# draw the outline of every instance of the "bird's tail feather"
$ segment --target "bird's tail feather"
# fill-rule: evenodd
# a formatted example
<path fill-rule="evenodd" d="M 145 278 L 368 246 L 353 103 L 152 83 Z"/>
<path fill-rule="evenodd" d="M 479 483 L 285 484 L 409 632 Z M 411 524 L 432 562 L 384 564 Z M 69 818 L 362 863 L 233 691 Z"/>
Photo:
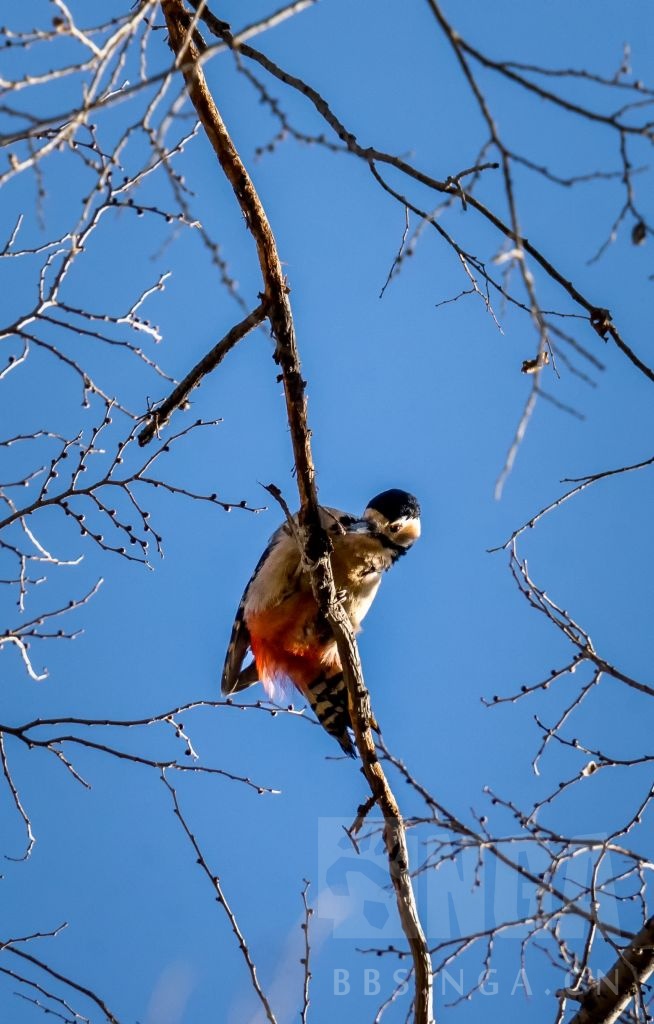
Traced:
<path fill-rule="evenodd" d="M 324 674 L 319 675 L 306 689 L 306 695 L 311 707 L 323 728 L 336 739 L 345 753 L 352 758 L 356 756 L 350 733 L 352 727 L 349 713 L 347 689 L 342 672 L 338 673 L 327 678 Z"/>
<path fill-rule="evenodd" d="M 241 671 L 231 692 L 238 693 L 250 687 L 259 681 L 259 673 L 254 659 Z"/>

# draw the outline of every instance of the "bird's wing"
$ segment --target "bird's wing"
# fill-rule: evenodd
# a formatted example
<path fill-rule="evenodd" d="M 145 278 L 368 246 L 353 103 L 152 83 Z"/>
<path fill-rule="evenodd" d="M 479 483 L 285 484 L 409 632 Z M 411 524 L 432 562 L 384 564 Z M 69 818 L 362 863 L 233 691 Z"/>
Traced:
<path fill-rule="evenodd" d="M 241 672 L 241 668 L 250 644 L 250 636 L 247 625 L 248 616 L 280 604 L 303 586 L 310 587 L 309 581 L 302 572 L 301 558 L 293 533 L 288 524 L 284 523 L 273 534 L 246 587 L 237 610 L 227 651 L 222 678 L 222 692 L 227 695 L 242 689 L 256 681 L 256 673 L 250 665 Z M 335 509 L 323 507 L 321 513 L 323 525 L 332 536 L 346 533 L 351 524 L 358 521 L 354 517 Z"/>
<path fill-rule="evenodd" d="M 254 571 L 245 589 L 236 612 L 224 665 L 221 685 L 222 693 L 227 695 L 244 688 L 257 679 L 240 680 L 242 665 L 250 645 L 250 636 L 245 619 L 246 611 L 253 595 L 261 590 L 271 591 L 274 603 L 274 588 L 269 585 L 275 581 L 268 579 L 271 575 L 269 565 L 272 555 L 283 541 L 285 532 L 289 533 L 285 524 L 273 534 Z M 248 672 L 249 667 L 243 672 Z"/>
<path fill-rule="evenodd" d="M 221 688 L 223 695 L 230 695 L 237 690 L 242 664 L 250 644 L 250 636 L 243 615 L 245 593 L 236 614 L 227 651 L 223 670 Z"/>

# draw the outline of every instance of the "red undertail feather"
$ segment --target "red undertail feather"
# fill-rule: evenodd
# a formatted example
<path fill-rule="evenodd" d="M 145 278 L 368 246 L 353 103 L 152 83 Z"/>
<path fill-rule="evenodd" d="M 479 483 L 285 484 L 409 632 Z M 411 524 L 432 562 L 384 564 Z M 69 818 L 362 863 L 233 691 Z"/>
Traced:
<path fill-rule="evenodd" d="M 272 695 L 275 684 L 288 678 L 301 692 L 306 693 L 308 686 L 327 668 L 334 665 L 334 644 L 321 642 L 316 638 L 314 626 L 317 608 L 312 595 L 300 592 L 279 606 L 249 615 L 247 621 L 251 647 L 259 675 L 268 695 Z"/>

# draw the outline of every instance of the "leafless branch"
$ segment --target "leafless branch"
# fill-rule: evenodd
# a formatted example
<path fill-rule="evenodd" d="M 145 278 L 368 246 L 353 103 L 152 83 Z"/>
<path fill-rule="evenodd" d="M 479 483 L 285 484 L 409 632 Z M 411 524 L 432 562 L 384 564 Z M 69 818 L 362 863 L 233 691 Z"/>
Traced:
<path fill-rule="evenodd" d="M 262 303 L 243 320 L 232 328 L 219 343 L 203 357 L 162 404 L 149 413 L 149 420 L 138 436 L 139 445 L 144 447 L 166 425 L 175 409 L 188 406 L 190 393 L 200 385 L 204 377 L 219 365 L 231 349 L 248 333 L 266 318 L 266 303 Z"/>
<path fill-rule="evenodd" d="M 100 1010 L 109 1024 L 120 1024 L 119 1020 L 109 1008 L 105 1001 L 92 990 L 51 967 L 42 960 L 9 942 L 0 943 L 0 952 L 6 952 L 18 958 L 25 963 L 29 963 L 48 976 L 52 978 L 86 998 Z"/>
<path fill-rule="evenodd" d="M 326 534 L 320 522 L 307 416 L 307 406 L 287 288 L 272 231 L 251 180 L 233 144 L 197 63 L 199 52 L 191 42 L 187 54 L 194 63 L 182 68 L 190 96 L 224 172 L 231 184 L 255 241 L 268 305 L 268 315 L 276 345 L 276 359 L 281 367 L 301 505 L 299 521 L 305 536 L 304 554 L 309 565 L 314 593 L 334 632 L 347 681 L 351 716 L 366 779 L 385 817 L 385 842 L 402 925 L 413 952 L 416 978 L 416 1024 L 429 1024 L 433 1017 L 431 972 L 426 940 L 419 920 L 410 877 L 404 825 L 396 802 L 377 757 L 370 724 L 371 716 L 369 697 L 363 679 L 358 651 L 349 619 L 336 599 Z M 185 43 L 188 15 L 180 0 L 161 0 L 173 49 L 177 54 Z M 225 34 L 224 26 L 211 24 L 211 28 Z M 207 9 L 201 8 L 202 18 L 207 21 Z"/>
<path fill-rule="evenodd" d="M 628 946 L 620 950 L 618 958 L 609 971 L 599 982 L 580 995 L 576 993 L 574 998 L 581 1002 L 580 1010 L 571 1018 L 570 1024 L 613 1024 L 620 1016 L 651 976 L 654 971 L 654 918 L 650 918 Z"/>
<path fill-rule="evenodd" d="M 255 991 L 270 1024 L 277 1024 L 276 1018 L 268 1000 L 259 982 L 255 965 L 244 937 L 231 906 L 227 900 L 219 877 L 212 872 L 207 862 L 195 836 L 182 813 L 175 788 L 169 782 L 163 770 L 160 778 L 171 796 L 174 812 L 194 851 L 198 864 L 210 882 L 216 894 L 216 900 L 225 912 L 246 964 L 254 991 Z"/>
<path fill-rule="evenodd" d="M 310 960 L 311 951 L 309 933 L 309 924 L 313 911 L 308 902 L 308 892 L 310 883 L 306 879 L 301 895 L 304 913 L 304 919 L 301 926 L 302 928 L 304 941 L 304 953 L 301 962 L 303 969 L 303 1002 L 300 1014 L 302 1024 L 308 1024 L 308 1014 L 310 1003 L 310 983 L 311 979 Z"/>

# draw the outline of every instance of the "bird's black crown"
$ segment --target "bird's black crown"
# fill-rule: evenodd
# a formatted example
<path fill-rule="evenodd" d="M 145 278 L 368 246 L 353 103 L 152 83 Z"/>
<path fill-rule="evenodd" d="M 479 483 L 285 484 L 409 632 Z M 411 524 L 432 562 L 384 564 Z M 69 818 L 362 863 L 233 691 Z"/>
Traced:
<path fill-rule="evenodd" d="M 392 488 L 377 495 L 369 501 L 367 507 L 375 510 L 384 516 L 389 522 L 393 522 L 402 517 L 413 518 L 419 518 L 421 510 L 417 499 L 411 494 L 401 489 Z"/>

